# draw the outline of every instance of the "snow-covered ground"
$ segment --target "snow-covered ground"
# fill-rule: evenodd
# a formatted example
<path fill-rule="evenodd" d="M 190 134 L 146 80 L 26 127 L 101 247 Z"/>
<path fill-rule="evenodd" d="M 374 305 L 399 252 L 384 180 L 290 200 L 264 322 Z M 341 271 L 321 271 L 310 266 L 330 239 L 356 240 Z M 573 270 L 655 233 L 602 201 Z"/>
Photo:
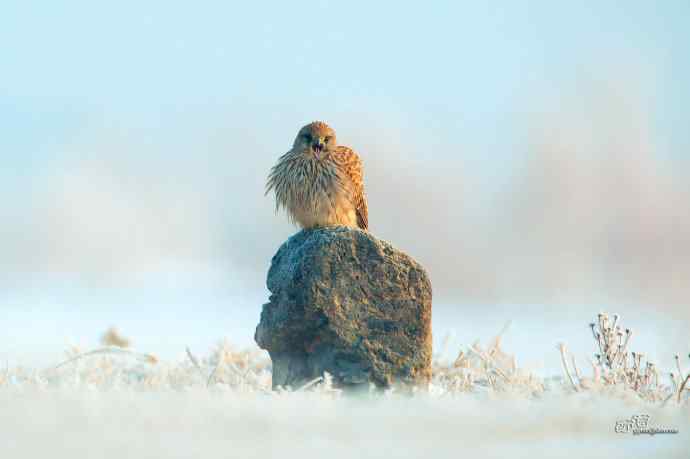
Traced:
<path fill-rule="evenodd" d="M 665 402 L 643 402 L 635 392 L 618 387 L 601 387 L 575 392 L 567 378 L 542 378 L 514 365 L 517 360 L 501 348 L 501 338 L 464 348 L 463 359 L 437 357 L 431 389 L 409 396 L 394 391 L 345 396 L 326 381 L 315 381 L 309 387 L 270 391 L 270 362 L 259 349 L 238 350 L 223 342 L 205 357 L 186 350 L 178 359 L 167 360 L 133 350 L 99 346 L 94 349 L 68 349 L 60 364 L 41 368 L 8 366 L 0 371 L 0 458 L 165 458 L 232 457 L 335 458 L 368 457 L 402 458 L 439 457 L 650 458 L 687 458 L 690 433 L 690 401 L 678 402 L 675 396 Z M 616 432 L 616 424 L 638 415 L 649 415 L 648 427 L 678 430 L 673 434 L 639 434 Z M 582 367 L 583 378 L 591 373 Z"/>
<path fill-rule="evenodd" d="M 355 457 L 398 458 L 444 457 L 531 458 L 687 458 L 690 432 L 689 408 L 668 407 L 664 409 L 616 400 L 577 395 L 536 401 L 521 399 L 485 399 L 472 395 L 445 397 L 384 398 L 363 400 L 336 398 L 321 392 L 274 395 L 198 389 L 186 391 L 73 390 L 49 391 L 21 388 L 0 390 L 0 458 L 196 458 L 203 457 L 242 458 L 308 458 L 351 458 Z M 650 414 L 650 426 L 679 429 L 679 434 L 636 435 L 614 432 L 616 422 L 637 414 Z"/>

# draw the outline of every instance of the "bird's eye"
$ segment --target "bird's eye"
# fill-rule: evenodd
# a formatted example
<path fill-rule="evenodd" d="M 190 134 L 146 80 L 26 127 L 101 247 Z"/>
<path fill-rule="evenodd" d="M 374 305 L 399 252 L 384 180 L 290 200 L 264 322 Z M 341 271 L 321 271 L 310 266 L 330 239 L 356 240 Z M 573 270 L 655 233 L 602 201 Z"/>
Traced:
<path fill-rule="evenodd" d="M 327 136 L 325 137 L 325 141 L 326 143 L 330 142 L 331 138 L 331 136 Z"/>

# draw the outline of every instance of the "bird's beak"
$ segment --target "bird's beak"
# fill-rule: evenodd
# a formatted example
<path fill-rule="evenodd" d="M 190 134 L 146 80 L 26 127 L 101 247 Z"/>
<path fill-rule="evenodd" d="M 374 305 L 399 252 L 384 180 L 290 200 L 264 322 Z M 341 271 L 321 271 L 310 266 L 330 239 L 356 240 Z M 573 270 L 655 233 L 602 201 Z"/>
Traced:
<path fill-rule="evenodd" d="M 324 137 L 319 137 L 317 141 L 312 145 L 312 149 L 317 159 L 321 159 L 321 155 L 323 151 L 325 148 L 325 141 Z"/>

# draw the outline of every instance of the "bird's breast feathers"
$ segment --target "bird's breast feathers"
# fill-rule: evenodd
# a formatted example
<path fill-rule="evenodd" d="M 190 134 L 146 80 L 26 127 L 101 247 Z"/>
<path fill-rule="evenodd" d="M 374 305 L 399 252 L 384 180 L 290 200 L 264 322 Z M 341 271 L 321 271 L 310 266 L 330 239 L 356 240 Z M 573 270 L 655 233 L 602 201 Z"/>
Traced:
<path fill-rule="evenodd" d="M 362 222 L 361 211 L 363 199 L 361 161 L 354 151 L 346 147 L 339 147 L 320 160 L 301 153 L 296 154 L 292 151 L 282 157 L 270 173 L 266 191 L 273 189 L 276 195 L 276 207 L 285 207 L 293 221 L 306 228 L 339 225 L 366 228 L 366 219 Z"/>

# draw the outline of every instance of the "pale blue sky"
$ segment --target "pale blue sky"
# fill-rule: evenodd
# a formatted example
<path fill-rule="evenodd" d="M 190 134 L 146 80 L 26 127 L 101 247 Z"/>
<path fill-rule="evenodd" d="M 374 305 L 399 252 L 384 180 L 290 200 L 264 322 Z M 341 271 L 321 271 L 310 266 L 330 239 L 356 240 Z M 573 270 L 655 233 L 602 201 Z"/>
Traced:
<path fill-rule="evenodd" d="M 534 94 L 558 91 L 561 86 L 604 77 L 620 63 L 626 73 L 631 65 L 644 73 L 629 78 L 653 86 L 656 124 L 675 150 L 690 146 L 686 108 L 690 103 L 690 5 L 687 1 L 565 2 L 540 1 L 464 2 L 331 2 L 314 0 L 306 2 L 4 2 L 0 19 L 0 122 L 4 129 L 0 145 L 4 157 L 18 167 L 28 158 L 52 156 L 88 127 L 114 121 L 125 127 L 147 129 L 155 139 L 157 127 L 169 129 L 169 118 L 191 113 L 193 118 L 213 117 L 223 112 L 260 114 L 270 126 L 295 119 L 336 118 L 342 113 L 393 113 L 428 125 L 440 139 L 463 136 L 464 143 L 481 149 L 520 146 L 520 133 L 512 118 L 517 107 L 527 109 Z"/>

